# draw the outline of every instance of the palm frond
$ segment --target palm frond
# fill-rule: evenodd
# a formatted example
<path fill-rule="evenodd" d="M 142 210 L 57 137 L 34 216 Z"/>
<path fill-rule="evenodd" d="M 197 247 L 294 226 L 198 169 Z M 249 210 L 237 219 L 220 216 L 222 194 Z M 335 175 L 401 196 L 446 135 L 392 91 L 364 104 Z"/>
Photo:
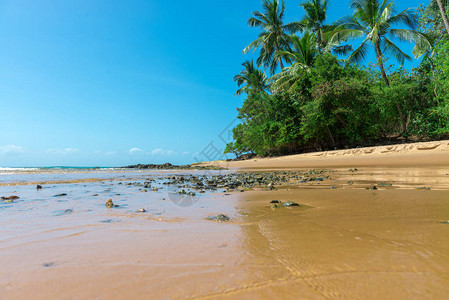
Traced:
<path fill-rule="evenodd" d="M 368 39 L 365 39 L 357 49 L 352 52 L 352 53 L 347 59 L 348 62 L 354 62 L 359 63 L 365 60 L 366 57 L 368 52 L 368 47 L 367 43 Z"/>
<path fill-rule="evenodd" d="M 396 15 L 389 18 L 388 23 L 392 25 L 402 23 L 404 24 L 413 30 L 415 30 L 418 24 L 418 16 L 416 10 L 409 8 L 405 10 Z"/>
<path fill-rule="evenodd" d="M 385 52 L 395 57 L 396 60 L 402 65 L 404 64 L 405 60 L 411 61 L 412 59 L 410 56 L 405 53 L 397 46 L 391 41 L 387 38 L 385 36 L 381 43 L 381 47 L 383 48 Z"/>

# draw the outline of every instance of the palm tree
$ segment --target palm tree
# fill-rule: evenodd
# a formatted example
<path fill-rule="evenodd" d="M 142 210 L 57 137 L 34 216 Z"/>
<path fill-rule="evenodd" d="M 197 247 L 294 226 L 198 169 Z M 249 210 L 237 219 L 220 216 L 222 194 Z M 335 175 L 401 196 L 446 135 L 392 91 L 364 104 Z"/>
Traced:
<path fill-rule="evenodd" d="M 443 4 L 442 0 L 436 0 L 444 23 L 446 30 L 449 36 L 449 21 L 446 13 L 445 6 Z"/>
<path fill-rule="evenodd" d="M 324 47 L 325 41 L 325 31 L 330 28 L 324 24 L 327 18 L 327 12 L 328 4 L 327 0 L 310 0 L 301 3 L 300 6 L 304 9 L 306 14 L 301 22 L 307 28 L 311 30 L 316 34 L 317 38 L 317 42 L 319 51 Z"/>
<path fill-rule="evenodd" d="M 340 28 L 333 38 L 333 40 L 365 38 L 359 46 L 349 57 L 347 61 L 354 62 L 360 62 L 365 58 L 368 50 L 368 44 L 371 44 L 376 53 L 377 61 L 381 71 L 382 76 L 389 87 L 390 83 L 384 68 L 384 52 L 393 55 L 399 63 L 403 64 L 405 60 L 411 60 L 412 58 L 401 50 L 398 46 L 394 44 L 390 38 L 395 38 L 404 41 L 416 41 L 425 37 L 422 34 L 414 30 L 418 21 L 416 13 L 413 9 L 407 9 L 395 15 L 395 6 L 394 1 L 383 0 L 381 4 L 379 0 L 352 0 L 350 6 L 354 11 L 353 15 L 346 17 L 339 21 Z M 391 28 L 395 25 L 402 23 L 411 29 Z"/>
<path fill-rule="evenodd" d="M 271 81 L 273 82 L 272 89 L 275 91 L 281 89 L 285 89 L 287 90 L 294 89 L 304 73 L 310 70 L 313 66 L 316 57 L 319 53 L 317 45 L 318 41 L 316 35 L 308 31 L 307 30 L 301 38 L 293 34 L 290 38 L 290 42 L 293 47 L 293 50 L 283 50 L 275 55 L 284 58 L 284 59 L 292 62 L 291 66 L 284 69 L 279 73 L 271 77 Z"/>
<path fill-rule="evenodd" d="M 262 0 L 263 13 L 257 11 L 253 12 L 253 16 L 248 21 L 249 27 L 257 27 L 263 29 L 258 38 L 245 48 L 242 52 L 246 53 L 252 49 L 256 50 L 256 49 L 260 48 L 260 53 L 256 63 L 268 68 L 270 73 L 274 74 L 278 65 L 283 69 L 284 65 L 281 57 L 275 58 L 275 54 L 278 52 L 289 48 L 288 41 L 288 33 L 292 34 L 300 30 L 303 26 L 298 22 L 293 22 L 288 24 L 284 24 L 284 13 L 285 9 L 283 1 L 275 0 Z"/>
<path fill-rule="evenodd" d="M 251 91 L 256 92 L 265 92 L 269 88 L 266 74 L 262 71 L 255 67 L 253 61 L 246 61 L 241 65 L 245 67 L 239 74 L 234 77 L 234 81 L 237 82 L 238 87 L 244 86 L 237 90 L 236 95 L 240 95 L 243 93 L 249 94 Z"/>
<path fill-rule="evenodd" d="M 333 25 L 326 25 L 325 23 L 327 18 L 328 2 L 327 0 L 307 0 L 299 5 L 305 10 L 306 14 L 301 22 L 305 27 L 307 29 L 313 32 L 316 36 L 316 41 L 319 53 L 320 52 L 321 54 L 326 47 L 327 49 L 331 39 L 337 33 L 340 27 Z M 337 42 L 332 42 L 333 46 L 332 50 L 335 54 L 340 55 L 346 55 L 353 50 L 351 45 L 340 45 L 340 42 L 345 42 L 342 40 Z"/>
<path fill-rule="evenodd" d="M 383 0 L 382 3 L 378 0 L 352 0 L 350 6 L 354 11 L 353 15 L 348 17 L 343 18 L 340 22 L 341 28 L 333 38 L 336 40 L 343 39 L 348 39 L 365 38 L 360 45 L 348 58 L 348 62 L 358 62 L 363 60 L 366 56 L 369 43 L 373 47 L 376 53 L 377 60 L 383 79 L 389 87 L 390 83 L 384 68 L 384 53 L 392 54 L 401 65 L 406 60 L 412 61 L 412 58 L 401 50 L 398 46 L 393 43 L 390 38 L 395 38 L 404 41 L 418 41 L 425 38 L 423 34 L 415 31 L 418 21 L 416 12 L 412 9 L 408 9 L 396 14 L 394 1 L 390 0 Z M 406 131 L 407 121 L 400 104 L 396 102 L 396 105 L 400 119 L 402 134 Z M 395 25 L 401 23 L 405 25 L 411 29 L 391 28 Z"/>

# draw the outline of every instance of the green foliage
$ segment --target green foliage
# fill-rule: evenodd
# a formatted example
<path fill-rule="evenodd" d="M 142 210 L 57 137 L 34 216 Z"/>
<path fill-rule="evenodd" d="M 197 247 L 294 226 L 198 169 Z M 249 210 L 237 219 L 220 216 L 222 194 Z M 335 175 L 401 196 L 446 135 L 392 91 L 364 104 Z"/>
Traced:
<path fill-rule="evenodd" d="M 420 32 L 414 30 L 417 19 L 413 9 L 395 13 L 393 1 L 363 0 L 351 2 L 355 11 L 354 15 L 343 20 L 340 25 L 324 25 L 328 6 L 326 1 L 310 0 L 301 4 L 307 14 L 300 23 L 308 29 L 300 36 L 277 35 L 285 44 L 277 49 L 271 48 L 267 62 L 279 64 L 284 60 L 288 65 L 268 80 L 262 71 L 246 62 L 245 69 L 236 78 L 237 84 L 246 86 L 239 91 L 247 93 L 247 97 L 239 111 L 240 124 L 233 130 L 234 142 L 228 144 L 225 151 L 237 155 L 252 153 L 262 156 L 287 154 L 313 150 L 321 150 L 369 145 L 397 140 L 423 140 L 449 138 L 449 41 L 441 33 L 442 27 L 434 1 L 427 7 L 420 7 Z M 360 61 L 366 53 L 366 48 L 370 43 L 377 50 L 378 66 L 365 67 L 344 63 L 332 54 L 338 45 L 346 40 L 362 36 L 366 38 L 346 61 Z M 402 67 L 386 73 L 383 67 L 386 54 L 394 57 L 401 63 L 410 57 L 393 44 L 389 37 L 416 42 L 414 55 L 423 59 L 415 69 L 407 70 Z M 274 0 L 263 2 L 266 8 L 276 9 L 272 15 L 279 29 L 283 15 L 283 5 Z M 412 29 L 391 28 L 399 23 L 403 23 Z M 260 23 L 260 27 L 265 30 L 261 36 L 269 33 L 264 24 Z M 263 19 L 264 14 L 255 14 L 255 18 Z M 252 46 L 262 47 L 262 40 Z M 287 32 L 288 26 L 278 32 Z M 273 71 L 272 65 L 268 64 L 267 68 Z M 267 49 L 272 46 L 263 45 Z"/>

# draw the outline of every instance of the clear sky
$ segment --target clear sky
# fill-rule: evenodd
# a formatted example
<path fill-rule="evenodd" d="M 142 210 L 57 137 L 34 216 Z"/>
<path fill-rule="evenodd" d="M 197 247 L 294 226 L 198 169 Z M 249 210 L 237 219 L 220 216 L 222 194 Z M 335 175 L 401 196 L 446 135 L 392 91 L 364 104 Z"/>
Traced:
<path fill-rule="evenodd" d="M 39 0 L 0 0 L 0 166 L 119 166 L 137 163 L 189 163 L 208 158 L 218 158 L 215 152 L 224 148 L 224 142 L 229 140 L 226 129 L 235 118 L 244 98 L 234 96 L 236 86 L 232 77 L 240 72 L 242 62 L 252 56 L 242 54 L 241 50 L 257 37 L 258 29 L 248 27 L 247 21 L 252 12 L 261 8 L 260 0 L 231 0 L 225 1 L 203 0 L 192 1 L 136 0 L 129 1 L 105 0 L 71 0 L 61 1 Z M 348 0 L 341 1 L 331 0 L 329 16 L 330 22 L 350 13 Z M 297 0 L 286 0 L 287 21 L 298 20 L 304 15 Z M 397 0 L 398 9 L 419 6 L 422 2 L 414 0 Z"/>

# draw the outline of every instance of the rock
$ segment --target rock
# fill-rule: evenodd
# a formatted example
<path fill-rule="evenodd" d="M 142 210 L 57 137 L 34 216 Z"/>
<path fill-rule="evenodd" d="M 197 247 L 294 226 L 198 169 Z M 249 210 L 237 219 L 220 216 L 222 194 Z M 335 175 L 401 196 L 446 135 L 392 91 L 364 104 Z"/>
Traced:
<path fill-rule="evenodd" d="M 3 200 L 7 200 L 5 202 L 9 200 L 15 200 L 21 198 L 15 195 L 11 195 L 13 196 L 5 197 L 4 196 L 0 198 Z"/>
<path fill-rule="evenodd" d="M 273 200 L 269 203 L 274 204 L 278 204 L 282 202 L 279 200 Z"/>
<path fill-rule="evenodd" d="M 60 194 L 54 195 L 54 197 L 58 197 L 67 196 L 67 194 L 66 193 L 62 193 Z"/>
<path fill-rule="evenodd" d="M 95 197 L 100 196 L 98 194 L 94 194 L 93 197 Z"/>
<path fill-rule="evenodd" d="M 141 213 L 143 213 L 147 211 L 143 208 L 142 208 L 137 211 Z"/>
<path fill-rule="evenodd" d="M 300 205 L 291 201 L 289 201 L 287 202 L 282 204 L 283 207 L 289 207 L 298 206 Z"/>
<path fill-rule="evenodd" d="M 141 191 L 141 192 L 145 192 L 146 194 L 147 190 L 148 189 L 144 189 L 142 190 Z"/>
<path fill-rule="evenodd" d="M 115 206 L 112 200 L 113 199 L 109 199 L 105 204 L 106 207 L 109 208 L 113 208 Z"/>
<path fill-rule="evenodd" d="M 212 220 L 220 222 L 229 221 L 230 219 L 229 217 L 223 214 L 219 214 L 219 215 L 208 217 L 209 220 Z"/>
<path fill-rule="evenodd" d="M 41 185 L 37 185 L 36 188 L 38 190 L 42 189 L 42 186 Z"/>
<path fill-rule="evenodd" d="M 156 187 L 152 187 L 152 191 L 157 192 L 159 189 Z"/>

